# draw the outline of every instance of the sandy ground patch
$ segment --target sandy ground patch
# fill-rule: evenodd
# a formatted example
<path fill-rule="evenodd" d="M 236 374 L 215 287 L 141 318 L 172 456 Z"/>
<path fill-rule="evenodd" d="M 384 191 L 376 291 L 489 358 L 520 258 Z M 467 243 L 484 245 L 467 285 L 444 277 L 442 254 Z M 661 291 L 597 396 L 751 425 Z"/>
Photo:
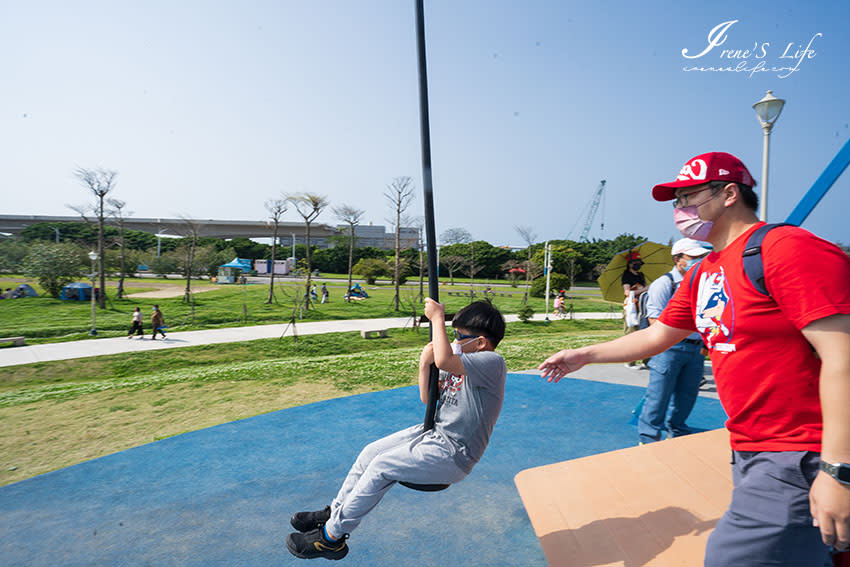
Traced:
<path fill-rule="evenodd" d="M 134 298 L 155 298 L 159 299 L 177 297 L 183 296 L 185 292 L 185 285 L 175 284 L 176 285 L 162 284 L 149 284 L 144 287 L 152 287 L 154 285 L 160 289 L 145 292 L 133 293 L 125 287 L 125 291 Z M 192 293 L 199 293 L 213 290 L 218 288 L 211 287 L 192 287 Z"/>

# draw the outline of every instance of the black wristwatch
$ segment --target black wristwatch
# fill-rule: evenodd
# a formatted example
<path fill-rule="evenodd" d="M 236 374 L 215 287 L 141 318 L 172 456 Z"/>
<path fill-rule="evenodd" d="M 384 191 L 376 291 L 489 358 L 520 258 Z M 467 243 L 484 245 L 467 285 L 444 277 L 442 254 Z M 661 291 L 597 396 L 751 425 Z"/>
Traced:
<path fill-rule="evenodd" d="M 822 460 L 821 459 L 819 468 L 835 479 L 840 483 L 846 485 L 850 485 L 850 464 L 842 463 L 828 463 Z"/>

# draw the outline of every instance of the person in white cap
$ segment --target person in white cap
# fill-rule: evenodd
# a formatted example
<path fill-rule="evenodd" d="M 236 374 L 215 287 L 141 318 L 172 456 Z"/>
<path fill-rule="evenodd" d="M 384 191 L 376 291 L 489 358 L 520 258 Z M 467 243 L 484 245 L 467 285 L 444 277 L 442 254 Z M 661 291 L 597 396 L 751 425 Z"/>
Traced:
<path fill-rule="evenodd" d="M 695 332 L 649 360 L 650 377 L 638 423 L 639 443 L 644 444 L 661 440 L 666 429 L 672 438 L 693 433 L 686 423 L 696 401 L 703 376 L 704 357 L 702 353 L 703 342 L 699 334 Z M 646 314 L 650 325 L 655 322 L 672 297 L 682 280 L 684 275 L 696 262 L 711 251 L 692 238 L 683 238 L 674 243 L 672 250 L 674 268 L 652 282 L 647 291 Z"/>
<path fill-rule="evenodd" d="M 711 152 L 688 159 L 673 182 L 656 185 L 651 192 L 657 201 L 673 201 L 673 221 L 683 236 L 710 242 L 714 248 L 686 277 L 654 325 L 615 340 L 556 353 L 539 365 L 544 378 L 555 381 L 589 363 L 622 362 L 660 353 L 698 330 L 710 353 L 717 391 L 728 417 L 726 428 L 730 433 L 733 491 L 730 505 L 708 539 L 704 567 L 823 567 L 832 565 L 830 545 L 841 552 L 850 548 L 850 284 L 850 259 L 839 247 L 795 226 L 779 226 L 764 233 L 757 252 L 748 242 L 765 226 L 756 215 L 758 203 L 751 174 L 739 159 L 725 152 Z M 762 277 L 751 280 L 744 266 L 756 251 L 763 269 Z"/>

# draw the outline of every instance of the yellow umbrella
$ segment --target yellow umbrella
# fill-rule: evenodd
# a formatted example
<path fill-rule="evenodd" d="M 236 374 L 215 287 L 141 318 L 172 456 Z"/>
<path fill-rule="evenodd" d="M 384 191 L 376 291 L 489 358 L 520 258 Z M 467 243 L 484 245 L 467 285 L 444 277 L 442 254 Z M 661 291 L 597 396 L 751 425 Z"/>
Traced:
<path fill-rule="evenodd" d="M 637 255 L 644 263 L 640 270 L 645 276 L 647 285 L 673 268 L 672 247 L 647 241 L 632 248 L 620 252 L 615 255 L 597 280 L 602 292 L 603 299 L 610 301 L 623 303 L 624 297 L 621 279 L 624 272 L 627 268 L 628 259 L 633 255 Z"/>

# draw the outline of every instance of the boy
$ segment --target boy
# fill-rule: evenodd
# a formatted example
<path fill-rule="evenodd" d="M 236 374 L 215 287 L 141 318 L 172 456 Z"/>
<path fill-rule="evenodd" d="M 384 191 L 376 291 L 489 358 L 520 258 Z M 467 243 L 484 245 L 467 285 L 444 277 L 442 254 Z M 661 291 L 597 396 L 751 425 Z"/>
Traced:
<path fill-rule="evenodd" d="M 364 516 L 373 509 L 393 484 L 400 481 L 422 484 L 454 484 L 466 477 L 483 454 L 502 406 L 506 376 L 506 368 L 503 358 L 493 351 L 504 336 L 505 322 L 500 312 L 487 301 L 477 301 L 461 309 L 452 320 L 455 339 L 450 345 L 446 334 L 444 306 L 428 297 L 425 301 L 425 314 L 433 325 L 432 341 L 422 349 L 419 366 L 419 388 L 421 401 L 427 403 L 430 366 L 433 362 L 440 370 L 440 399 L 433 429 L 426 432 L 421 424 L 400 431 L 372 443 L 363 449 L 331 505 L 320 511 L 295 513 L 290 522 L 298 532 L 289 534 L 285 543 L 292 554 L 302 558 L 342 559 L 348 552 L 346 540 L 350 531 L 356 528 Z"/>

